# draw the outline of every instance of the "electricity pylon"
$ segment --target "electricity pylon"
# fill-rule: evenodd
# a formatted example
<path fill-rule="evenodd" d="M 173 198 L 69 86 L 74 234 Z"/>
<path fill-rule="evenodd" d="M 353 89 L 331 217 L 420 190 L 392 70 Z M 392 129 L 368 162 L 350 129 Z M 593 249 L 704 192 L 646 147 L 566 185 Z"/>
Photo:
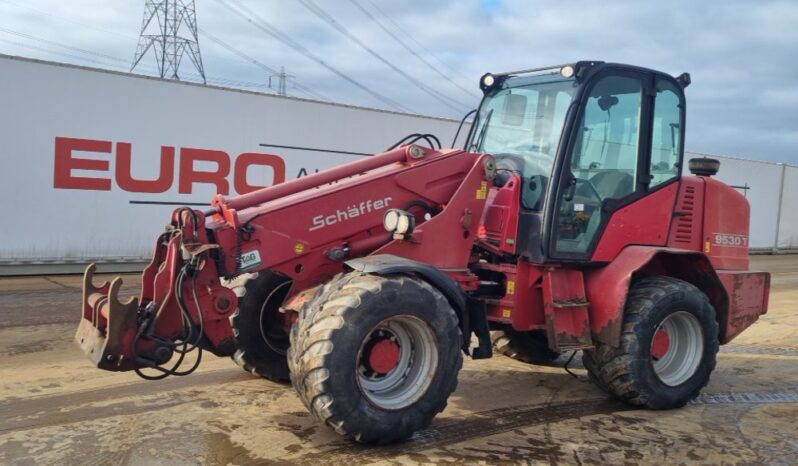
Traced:
<path fill-rule="evenodd" d="M 145 0 L 145 10 L 138 44 L 131 68 L 131 72 L 139 64 L 148 51 L 153 50 L 156 60 L 160 77 L 179 80 L 178 71 L 183 57 L 186 53 L 204 82 L 206 82 L 204 69 L 200 53 L 195 4 L 194 0 Z"/>

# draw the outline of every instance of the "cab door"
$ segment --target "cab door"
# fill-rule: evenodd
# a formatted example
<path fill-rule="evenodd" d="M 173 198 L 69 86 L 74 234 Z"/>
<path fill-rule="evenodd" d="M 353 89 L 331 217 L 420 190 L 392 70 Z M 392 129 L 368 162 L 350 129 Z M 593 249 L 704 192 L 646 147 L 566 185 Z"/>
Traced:
<path fill-rule="evenodd" d="M 622 69 L 604 73 L 594 78 L 580 98 L 580 111 L 575 120 L 562 166 L 554 205 L 550 214 L 549 257 L 557 259 L 610 261 L 626 244 L 665 245 L 680 177 L 683 154 L 685 103 L 683 88 L 670 76 Z"/>
<path fill-rule="evenodd" d="M 581 109 L 571 132 L 567 155 L 563 161 L 556 198 L 553 205 L 549 249 L 549 256 L 560 259 L 589 260 L 610 216 L 620 207 L 643 195 L 650 180 L 648 169 L 650 154 L 651 103 L 645 90 L 650 89 L 651 76 L 645 73 L 626 70 L 613 70 L 594 77 L 580 98 Z"/>

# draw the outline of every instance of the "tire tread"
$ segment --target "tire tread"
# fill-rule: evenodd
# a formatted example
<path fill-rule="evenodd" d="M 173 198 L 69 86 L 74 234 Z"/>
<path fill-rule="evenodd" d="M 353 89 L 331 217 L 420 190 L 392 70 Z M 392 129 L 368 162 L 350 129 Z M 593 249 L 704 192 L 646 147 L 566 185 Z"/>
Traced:
<path fill-rule="evenodd" d="M 385 287 L 401 289 L 410 281 L 432 293 L 436 298 L 438 307 L 446 307 L 451 311 L 446 314 L 447 324 L 459 329 L 456 315 L 440 292 L 424 281 L 404 275 L 380 276 L 355 272 L 339 274 L 318 290 L 317 294 L 302 307 L 298 321 L 291 329 L 291 345 L 288 355 L 291 381 L 300 398 L 313 415 L 339 433 L 360 442 L 385 444 L 405 439 L 414 432 L 427 427 L 434 416 L 445 409 L 447 396 L 455 390 L 457 383 L 456 375 L 443 390 L 446 396 L 434 404 L 425 407 L 420 401 L 416 404 L 422 411 L 411 418 L 405 415 L 392 434 L 376 438 L 367 426 L 351 425 L 346 413 L 340 413 L 328 387 L 330 382 L 329 375 L 323 376 L 324 371 L 328 371 L 327 360 L 332 350 L 332 334 L 348 321 L 347 315 L 355 311 L 370 294 L 372 299 L 390 293 Z M 462 366 L 462 354 L 458 351 L 455 375 Z M 327 352 L 317 353 L 312 350 L 327 342 Z M 337 326 L 328 325 L 333 321 L 341 323 Z"/>
<path fill-rule="evenodd" d="M 599 344 L 594 350 L 584 351 L 584 364 L 592 381 L 615 398 L 633 405 L 646 407 L 650 409 L 669 409 L 683 406 L 696 397 L 709 381 L 709 375 L 684 398 L 670 402 L 657 401 L 650 388 L 641 381 L 635 367 L 639 327 L 646 322 L 645 316 L 647 312 L 656 306 L 659 300 L 671 295 L 688 293 L 699 297 L 703 307 L 711 312 L 710 326 L 704 330 L 714 336 L 714 345 L 707 349 L 711 354 L 705 371 L 710 375 L 716 364 L 718 326 L 714 311 L 706 295 L 693 285 L 675 278 L 663 276 L 641 278 L 630 289 L 624 314 L 624 319 L 619 346 L 615 347 L 605 344 Z"/>

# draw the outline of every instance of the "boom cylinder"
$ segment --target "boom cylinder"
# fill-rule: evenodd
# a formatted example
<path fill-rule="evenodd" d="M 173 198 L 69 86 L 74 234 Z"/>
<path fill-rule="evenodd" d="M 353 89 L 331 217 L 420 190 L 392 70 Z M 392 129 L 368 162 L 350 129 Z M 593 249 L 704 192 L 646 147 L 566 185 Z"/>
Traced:
<path fill-rule="evenodd" d="M 410 151 L 412 146 L 402 146 L 390 151 L 321 171 L 311 175 L 282 183 L 228 199 L 218 194 L 212 202 L 212 206 L 217 208 L 223 206 L 228 209 L 240 210 L 252 207 L 306 190 L 336 181 L 351 176 L 394 163 L 406 160 L 411 156 Z"/>

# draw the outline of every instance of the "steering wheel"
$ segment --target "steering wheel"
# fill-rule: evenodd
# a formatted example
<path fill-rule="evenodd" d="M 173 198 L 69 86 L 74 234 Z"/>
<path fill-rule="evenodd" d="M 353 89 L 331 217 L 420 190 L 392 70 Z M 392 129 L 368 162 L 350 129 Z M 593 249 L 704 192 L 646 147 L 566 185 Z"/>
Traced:
<path fill-rule="evenodd" d="M 591 197 L 595 198 L 597 206 L 601 206 L 603 200 L 601 196 L 598 192 L 593 184 L 588 179 L 578 178 L 575 177 L 572 179 L 574 184 L 573 193 L 565 199 L 572 202 L 578 193 L 582 197 L 590 198 Z M 586 186 L 588 193 L 585 193 L 583 189 L 579 189 Z"/>
<path fill-rule="evenodd" d="M 516 148 L 519 152 L 511 154 L 522 158 L 529 164 L 534 164 L 536 161 L 538 165 L 551 166 L 553 162 L 553 158 L 538 150 L 538 146 L 517 146 Z M 509 154 L 501 154 L 504 155 L 511 155 Z"/>
<path fill-rule="evenodd" d="M 496 153 L 492 154 L 497 161 L 497 168 L 503 168 L 518 172 L 527 176 L 538 174 L 549 177 L 550 173 L 546 170 L 544 170 L 540 167 L 546 165 L 550 166 L 552 162 L 550 158 L 529 153 L 525 154 L 505 153 Z M 530 169 L 534 169 L 537 173 L 530 173 Z"/>

